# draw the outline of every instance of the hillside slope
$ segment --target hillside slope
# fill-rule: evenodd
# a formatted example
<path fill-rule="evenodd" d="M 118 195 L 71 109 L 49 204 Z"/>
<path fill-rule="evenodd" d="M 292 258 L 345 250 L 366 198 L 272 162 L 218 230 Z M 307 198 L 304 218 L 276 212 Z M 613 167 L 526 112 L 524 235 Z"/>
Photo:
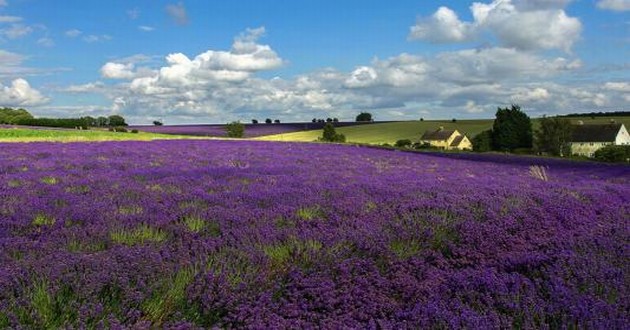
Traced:
<path fill-rule="evenodd" d="M 409 139 L 413 142 L 417 142 L 425 131 L 438 129 L 440 127 L 447 129 L 456 129 L 471 138 L 483 131 L 492 128 L 493 119 L 482 119 L 478 120 L 459 120 L 456 122 L 435 120 L 380 123 L 360 126 L 340 127 L 336 129 L 337 132 L 345 135 L 348 142 L 375 144 L 382 144 L 387 143 L 392 144 L 401 139 Z M 304 131 L 256 137 L 255 140 L 272 141 L 285 141 L 308 142 L 315 141 L 322 135 L 322 130 L 310 130 Z M 602 124 L 610 122 L 611 118 L 571 117 L 570 120 L 574 123 L 581 121 L 585 124 Z M 630 127 L 630 116 L 614 118 L 617 122 L 625 123 L 626 127 Z M 532 119 L 533 129 L 536 130 L 539 126 L 539 118 Z"/>

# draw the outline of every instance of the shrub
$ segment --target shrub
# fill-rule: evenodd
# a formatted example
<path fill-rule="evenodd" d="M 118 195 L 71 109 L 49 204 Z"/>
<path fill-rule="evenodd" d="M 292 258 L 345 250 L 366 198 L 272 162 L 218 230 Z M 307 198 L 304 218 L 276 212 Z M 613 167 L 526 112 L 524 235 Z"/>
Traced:
<path fill-rule="evenodd" d="M 427 142 L 423 142 L 425 143 L 417 143 L 413 144 L 413 148 L 416 149 L 435 149 L 437 150 L 438 148 L 433 146 L 429 143 Z"/>
<path fill-rule="evenodd" d="M 322 137 L 320 139 L 321 141 L 330 142 L 344 142 L 347 140 L 346 139 L 345 135 L 336 133 L 335 129 L 332 123 L 327 123 L 324 125 Z"/>
<path fill-rule="evenodd" d="M 478 134 L 473 138 L 471 142 L 473 146 L 473 151 L 482 152 L 486 152 L 492 150 L 492 134 L 493 134 L 492 130 L 487 130 Z"/>
<path fill-rule="evenodd" d="M 119 126 L 115 127 L 114 126 L 114 131 L 117 132 L 127 133 L 128 131 L 125 127 Z"/>
<path fill-rule="evenodd" d="M 237 121 L 234 121 L 228 124 L 227 124 L 225 128 L 227 133 L 227 136 L 233 138 L 242 138 L 244 135 L 245 128 L 243 124 Z"/>
<path fill-rule="evenodd" d="M 396 141 L 395 146 L 401 148 L 408 148 L 412 145 L 412 141 L 409 139 L 401 139 Z"/>
<path fill-rule="evenodd" d="M 132 133 L 136 134 L 140 132 L 136 129 L 132 129 L 131 132 Z"/>
<path fill-rule="evenodd" d="M 594 152 L 593 158 L 599 161 L 608 162 L 630 162 L 630 145 L 608 145 Z"/>
<path fill-rule="evenodd" d="M 265 118 L 265 123 L 268 124 L 272 124 L 272 119 L 268 118 L 266 120 Z"/>
<path fill-rule="evenodd" d="M 158 120 L 154 121 L 153 120 L 153 125 L 157 126 L 161 126 L 164 124 L 160 121 L 156 121 Z"/>

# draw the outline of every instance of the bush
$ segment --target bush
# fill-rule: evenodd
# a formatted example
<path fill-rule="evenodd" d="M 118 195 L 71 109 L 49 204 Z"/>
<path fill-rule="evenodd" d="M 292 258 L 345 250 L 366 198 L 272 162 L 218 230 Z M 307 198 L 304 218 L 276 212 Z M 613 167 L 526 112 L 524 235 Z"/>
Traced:
<path fill-rule="evenodd" d="M 153 120 L 153 125 L 157 126 L 161 126 L 164 124 L 160 121 L 156 121 L 158 120 L 154 121 Z"/>
<path fill-rule="evenodd" d="M 227 136 L 233 138 L 242 138 L 244 135 L 245 128 L 243 124 L 238 121 L 234 121 L 232 122 L 227 124 L 225 128 L 227 133 Z"/>
<path fill-rule="evenodd" d="M 414 143 L 412 147 L 415 149 L 436 150 L 440 149 L 439 148 L 431 145 L 430 143 L 426 142 L 422 143 Z"/>
<path fill-rule="evenodd" d="M 332 123 L 327 123 L 324 125 L 322 137 L 321 136 L 320 141 L 331 142 L 340 142 L 342 143 L 346 141 L 346 139 L 345 135 L 336 133 L 336 131 Z"/>
<path fill-rule="evenodd" d="M 136 134 L 140 132 L 136 129 L 132 129 L 131 132 L 132 133 Z"/>
<path fill-rule="evenodd" d="M 407 148 L 411 147 L 412 143 L 413 142 L 409 139 L 401 139 L 396 141 L 395 146 L 399 148 Z"/>
<path fill-rule="evenodd" d="M 265 123 L 268 124 L 272 124 L 272 119 L 268 118 L 266 120 L 265 118 Z"/>
<path fill-rule="evenodd" d="M 114 131 L 116 132 L 127 133 L 128 131 L 125 127 L 119 126 L 115 127 L 114 126 Z"/>
<path fill-rule="evenodd" d="M 630 145 L 608 145 L 596 151 L 592 157 L 596 160 L 606 162 L 630 162 Z"/>

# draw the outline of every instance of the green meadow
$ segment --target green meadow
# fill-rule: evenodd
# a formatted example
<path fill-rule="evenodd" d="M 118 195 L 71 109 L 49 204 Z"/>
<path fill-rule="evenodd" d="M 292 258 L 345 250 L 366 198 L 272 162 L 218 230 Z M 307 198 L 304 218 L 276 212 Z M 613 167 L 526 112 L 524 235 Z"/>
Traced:
<path fill-rule="evenodd" d="M 479 120 L 457 120 L 456 122 L 435 120 L 394 122 L 384 123 L 378 123 L 367 125 L 361 125 L 336 128 L 337 133 L 345 134 L 347 142 L 374 144 L 392 144 L 401 139 L 409 139 L 414 142 L 417 142 L 425 131 L 430 130 L 435 130 L 442 126 L 445 129 L 456 129 L 470 137 L 473 137 L 484 130 L 491 129 L 493 124 L 494 119 L 481 119 Z M 277 141 L 286 141 L 307 142 L 316 141 L 322 134 L 322 130 L 311 130 L 297 132 L 264 136 L 256 138 L 254 140 Z M 573 117 L 569 119 L 576 124 L 580 120 L 585 124 L 601 124 L 610 122 L 611 117 L 605 117 L 592 119 L 589 117 Z M 624 123 L 626 127 L 630 127 L 630 116 L 623 117 L 613 117 L 618 122 Z M 532 119 L 533 129 L 538 129 L 539 125 L 539 119 Z"/>
<path fill-rule="evenodd" d="M 72 142 L 95 141 L 113 141 L 136 140 L 180 139 L 189 139 L 197 137 L 147 133 L 143 132 L 135 133 L 112 132 L 104 130 L 82 130 L 60 129 L 40 129 L 18 128 L 0 128 L 0 142 L 41 142 L 45 141 L 52 142 Z"/>

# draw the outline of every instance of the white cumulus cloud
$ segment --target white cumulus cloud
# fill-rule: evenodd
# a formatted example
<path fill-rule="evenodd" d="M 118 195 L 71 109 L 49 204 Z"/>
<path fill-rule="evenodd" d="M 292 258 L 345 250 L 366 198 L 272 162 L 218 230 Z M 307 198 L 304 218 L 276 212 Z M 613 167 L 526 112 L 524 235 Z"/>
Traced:
<path fill-rule="evenodd" d="M 25 79 L 19 78 L 12 81 L 10 86 L 0 84 L 0 103 L 6 106 L 20 107 L 27 106 L 34 106 L 47 103 L 49 99 L 41 94 L 39 91 L 31 87 Z"/>
<path fill-rule="evenodd" d="M 474 20 L 470 22 L 461 21 L 455 12 L 446 7 L 440 7 L 431 17 L 419 19 L 417 23 L 410 28 L 410 40 L 423 40 L 436 43 L 451 42 L 458 42 L 474 40 L 486 32 L 495 36 L 501 46 L 512 47 L 525 50 L 559 49 L 569 52 L 574 43 L 579 40 L 582 29 L 582 24 L 578 18 L 568 16 L 563 8 L 571 1 L 553 0 L 537 0 L 533 1 L 517 0 L 495 0 L 490 3 L 475 2 L 471 5 L 470 10 Z"/>
<path fill-rule="evenodd" d="M 146 91 L 150 90 L 154 91 L 169 88 L 192 86 L 205 86 L 221 82 L 240 82 L 251 77 L 253 73 L 278 68 L 283 64 L 282 59 L 267 45 L 258 44 L 258 40 L 265 32 L 264 28 L 249 29 L 235 39 L 231 51 L 221 51 L 209 50 L 191 59 L 181 53 L 170 54 L 165 58 L 168 65 L 159 69 L 155 76 L 139 78 L 139 80 L 131 82 L 131 87 Z M 113 68 L 130 70 L 134 68 L 127 66 L 123 68 L 119 65 L 115 67 L 110 65 Z"/>
<path fill-rule="evenodd" d="M 410 35 L 410 39 L 415 40 L 425 40 L 438 43 L 447 42 L 460 42 L 470 39 L 474 31 L 470 23 L 466 23 L 462 22 L 454 11 L 446 7 L 441 7 L 429 18 L 420 19 L 416 25 L 411 27 Z"/>
<path fill-rule="evenodd" d="M 134 69 L 134 65 L 130 63 L 126 64 L 110 62 L 107 62 L 100 70 L 101 76 L 105 78 L 112 79 L 131 79 L 135 77 Z"/>

